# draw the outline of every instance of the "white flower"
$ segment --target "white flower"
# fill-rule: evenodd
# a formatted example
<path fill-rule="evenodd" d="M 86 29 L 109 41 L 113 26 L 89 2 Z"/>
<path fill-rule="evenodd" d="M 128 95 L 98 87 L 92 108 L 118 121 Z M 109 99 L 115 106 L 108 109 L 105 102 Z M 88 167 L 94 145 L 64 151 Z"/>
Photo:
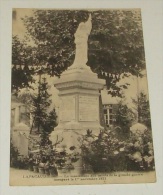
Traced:
<path fill-rule="evenodd" d="M 149 156 L 145 156 L 144 159 L 148 164 L 150 164 L 154 158 L 153 156 L 147 157 Z"/>
<path fill-rule="evenodd" d="M 151 162 L 153 162 L 151 161 L 155 158 L 152 156 L 151 155 L 148 159 L 149 164 Z"/>
<path fill-rule="evenodd" d="M 117 151 L 112 152 L 116 155 L 120 152 Z"/>
<path fill-rule="evenodd" d="M 148 156 L 146 156 L 148 155 L 144 156 L 144 159 L 147 163 L 148 159 Z"/>
<path fill-rule="evenodd" d="M 142 161 L 142 157 L 140 152 L 135 152 L 132 156 L 134 160 L 136 160 L 138 162 Z"/>
<path fill-rule="evenodd" d="M 134 146 L 136 147 L 140 147 L 140 143 L 138 142 L 139 141 L 135 142 Z"/>
<path fill-rule="evenodd" d="M 119 151 L 121 151 L 121 152 L 125 150 L 124 146 L 123 148 L 120 148 Z"/>
<path fill-rule="evenodd" d="M 148 153 L 151 155 L 153 155 L 153 150 L 150 150 Z"/>

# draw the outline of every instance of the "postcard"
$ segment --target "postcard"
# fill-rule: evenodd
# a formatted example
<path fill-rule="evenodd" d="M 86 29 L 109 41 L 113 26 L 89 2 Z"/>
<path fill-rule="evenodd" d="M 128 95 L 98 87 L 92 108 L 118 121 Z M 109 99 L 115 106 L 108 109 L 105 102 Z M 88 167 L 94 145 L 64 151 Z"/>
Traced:
<path fill-rule="evenodd" d="M 148 88 L 141 13 L 141 9 L 62 9 L 32 9 L 14 8 L 12 12 L 12 61 L 11 70 L 12 74 L 11 81 L 11 130 L 10 153 L 10 186 L 31 186 L 99 184 L 134 183 L 152 183 L 156 181 L 154 154 L 149 97 Z"/>

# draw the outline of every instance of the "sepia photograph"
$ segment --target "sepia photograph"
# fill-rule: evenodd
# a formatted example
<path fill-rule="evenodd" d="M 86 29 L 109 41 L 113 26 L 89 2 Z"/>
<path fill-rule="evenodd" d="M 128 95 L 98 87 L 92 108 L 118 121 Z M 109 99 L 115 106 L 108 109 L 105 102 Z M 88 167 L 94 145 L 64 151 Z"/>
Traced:
<path fill-rule="evenodd" d="M 141 9 L 135 8 L 117 9 L 58 9 L 12 8 L 12 37 L 11 76 L 10 141 L 10 186 L 39 186 L 105 184 L 156 183 L 155 163 L 152 130 L 152 124 L 148 86 Z"/>

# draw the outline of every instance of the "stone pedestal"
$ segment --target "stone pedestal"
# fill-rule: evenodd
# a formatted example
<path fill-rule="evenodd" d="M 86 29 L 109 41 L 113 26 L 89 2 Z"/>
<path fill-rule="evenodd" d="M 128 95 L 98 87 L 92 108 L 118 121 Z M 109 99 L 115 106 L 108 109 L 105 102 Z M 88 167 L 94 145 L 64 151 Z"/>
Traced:
<path fill-rule="evenodd" d="M 100 128 L 103 128 L 100 126 L 99 107 L 99 92 L 103 87 L 106 82 L 102 79 L 98 79 L 96 74 L 91 71 L 88 66 L 85 68 L 80 69 L 76 68 L 70 68 L 62 74 L 60 78 L 55 81 L 54 85 L 59 91 L 60 102 L 59 113 L 59 123 L 55 130 L 78 130 L 81 134 L 85 133 L 87 129 L 91 129 L 95 134 L 99 132 Z"/>
<path fill-rule="evenodd" d="M 59 79 L 55 80 L 54 86 L 59 90 L 60 103 L 59 112 L 59 123 L 52 133 L 50 137 L 53 144 L 59 141 L 61 143 L 56 147 L 61 148 L 65 148 L 69 149 L 71 146 L 75 146 L 77 151 L 80 153 L 80 144 L 81 144 L 79 140 L 82 136 L 86 134 L 86 130 L 91 129 L 92 133 L 98 135 L 100 130 L 104 128 L 100 126 L 99 100 L 100 90 L 104 87 L 105 81 L 97 78 L 97 74 L 93 73 L 89 68 L 90 67 L 80 69 L 76 68 L 71 68 L 71 66 L 68 70 L 63 73 Z M 76 174 L 80 174 L 82 171 L 82 166 L 80 170 L 79 166 Z"/>

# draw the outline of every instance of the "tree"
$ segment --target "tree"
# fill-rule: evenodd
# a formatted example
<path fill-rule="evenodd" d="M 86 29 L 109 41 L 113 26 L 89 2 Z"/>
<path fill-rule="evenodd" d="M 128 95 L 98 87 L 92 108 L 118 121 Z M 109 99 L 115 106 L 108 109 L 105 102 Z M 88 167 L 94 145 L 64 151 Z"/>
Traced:
<path fill-rule="evenodd" d="M 42 78 L 42 82 L 41 80 L 41 76 L 40 74 L 39 86 L 37 95 L 32 97 L 32 102 L 33 102 L 32 106 L 32 110 L 30 111 L 33 117 L 33 123 L 31 129 L 31 134 L 33 129 L 33 128 L 37 128 L 37 133 L 41 133 L 43 137 L 45 134 L 45 136 L 52 132 L 55 126 L 57 125 L 56 120 L 57 116 L 54 108 L 52 111 L 48 112 L 48 110 L 51 104 L 51 100 L 49 99 L 51 95 L 48 92 L 48 83 L 46 82 L 46 78 Z"/>
<path fill-rule="evenodd" d="M 151 128 L 151 119 L 150 112 L 149 101 L 147 97 L 147 95 L 142 92 L 140 92 L 140 93 L 137 98 L 138 99 L 133 99 L 133 102 L 135 106 L 135 109 L 137 113 L 138 122 L 141 123 L 145 124 L 150 130 Z"/>
<path fill-rule="evenodd" d="M 27 30 L 27 36 L 33 39 L 35 46 L 36 53 L 33 57 L 33 63 L 41 65 L 42 64 L 47 64 L 48 68 L 48 74 L 58 76 L 72 64 L 74 59 L 75 53 L 74 34 L 80 22 L 88 20 L 88 14 L 91 13 L 92 17 L 92 29 L 88 43 L 88 64 L 94 72 L 96 72 L 100 78 L 106 79 L 108 90 L 112 95 L 121 95 L 120 88 L 127 88 L 127 84 L 120 87 L 116 86 L 116 84 L 120 79 L 120 75 L 127 76 L 129 72 L 133 75 L 140 75 L 141 70 L 145 67 L 143 42 L 142 27 L 140 23 L 140 19 L 135 19 L 140 17 L 140 10 L 104 10 L 100 11 L 96 10 L 44 10 L 34 10 L 33 16 L 24 18 L 23 20 Z"/>
<path fill-rule="evenodd" d="M 32 76 L 34 73 L 34 72 L 33 68 L 29 68 L 29 66 L 27 66 L 32 64 L 32 55 L 31 55 L 33 48 L 27 45 L 27 43 L 23 41 L 22 43 L 19 38 L 17 36 L 13 36 L 12 43 L 12 66 L 13 64 L 12 71 L 12 88 L 10 89 L 14 90 L 19 91 L 17 90 L 26 87 L 30 87 L 30 83 L 34 82 L 34 80 Z"/>

